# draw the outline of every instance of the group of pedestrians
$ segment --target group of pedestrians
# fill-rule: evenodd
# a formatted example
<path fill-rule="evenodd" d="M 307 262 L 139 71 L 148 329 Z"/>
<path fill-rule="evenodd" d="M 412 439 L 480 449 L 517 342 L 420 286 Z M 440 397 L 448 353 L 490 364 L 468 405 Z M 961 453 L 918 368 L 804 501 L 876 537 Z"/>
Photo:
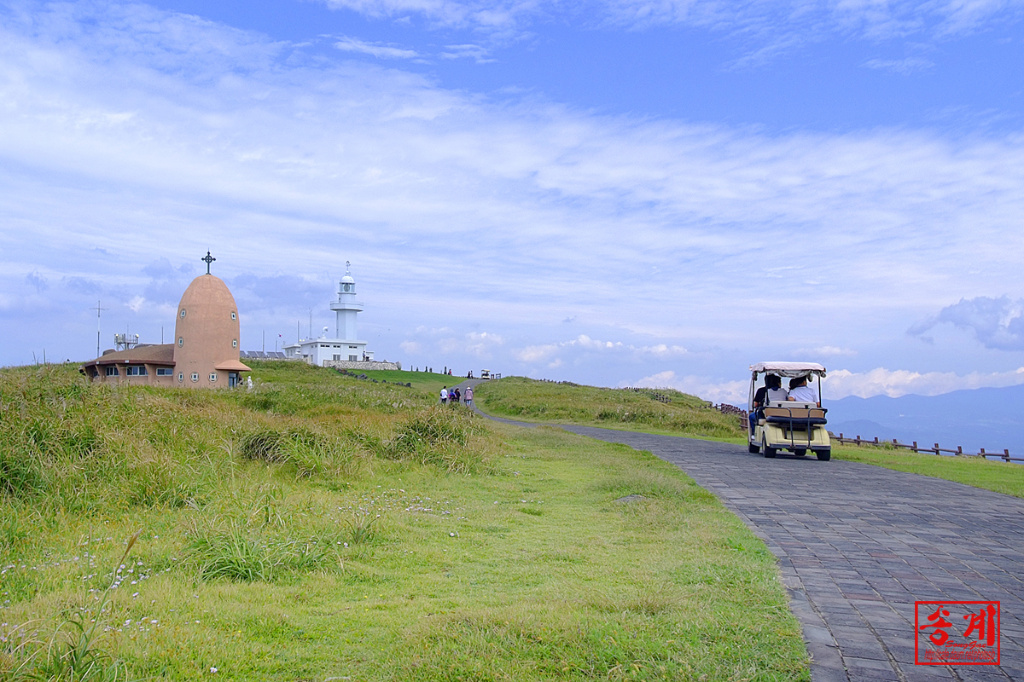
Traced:
<path fill-rule="evenodd" d="M 467 406 L 471 405 L 473 398 L 473 391 L 472 387 L 467 387 L 464 397 L 458 386 L 449 390 L 446 385 L 440 392 L 440 401 L 442 405 L 456 405 L 464 401 Z"/>

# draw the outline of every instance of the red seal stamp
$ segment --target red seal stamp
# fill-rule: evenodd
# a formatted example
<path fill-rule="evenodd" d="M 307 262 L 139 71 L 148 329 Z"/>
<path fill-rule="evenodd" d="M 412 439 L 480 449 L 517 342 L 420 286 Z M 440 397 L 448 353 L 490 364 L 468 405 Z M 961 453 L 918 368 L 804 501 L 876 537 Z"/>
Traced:
<path fill-rule="evenodd" d="M 915 665 L 1000 665 L 1000 601 L 915 601 Z"/>

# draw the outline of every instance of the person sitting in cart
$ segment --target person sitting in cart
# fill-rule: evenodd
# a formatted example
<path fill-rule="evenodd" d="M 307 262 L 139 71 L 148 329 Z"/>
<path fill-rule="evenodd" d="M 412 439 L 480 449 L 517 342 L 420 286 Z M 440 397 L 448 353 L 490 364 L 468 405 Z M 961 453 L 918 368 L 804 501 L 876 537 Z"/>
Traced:
<path fill-rule="evenodd" d="M 765 385 L 759 388 L 755 393 L 753 401 L 753 405 L 754 411 L 750 413 L 748 418 L 751 435 L 754 431 L 754 425 L 763 412 L 763 408 L 768 401 L 783 401 L 787 400 L 788 393 L 785 389 L 781 388 L 781 377 L 774 374 L 768 374 L 765 378 Z"/>
<path fill-rule="evenodd" d="M 807 382 L 807 375 L 795 377 L 790 380 L 790 388 L 787 400 L 792 401 L 818 404 L 818 398 L 814 390 Z"/>

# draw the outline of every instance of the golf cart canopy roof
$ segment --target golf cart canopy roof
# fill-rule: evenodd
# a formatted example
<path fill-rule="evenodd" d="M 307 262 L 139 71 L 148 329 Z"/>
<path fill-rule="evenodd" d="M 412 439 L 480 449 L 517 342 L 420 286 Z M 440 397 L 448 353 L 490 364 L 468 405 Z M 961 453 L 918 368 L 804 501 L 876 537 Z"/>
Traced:
<path fill-rule="evenodd" d="M 824 377 L 826 373 L 826 368 L 820 364 L 816 363 L 802 362 L 779 362 L 762 362 L 750 366 L 750 370 L 756 374 L 765 373 L 770 373 L 785 377 L 791 377 L 803 376 L 812 373 Z"/>

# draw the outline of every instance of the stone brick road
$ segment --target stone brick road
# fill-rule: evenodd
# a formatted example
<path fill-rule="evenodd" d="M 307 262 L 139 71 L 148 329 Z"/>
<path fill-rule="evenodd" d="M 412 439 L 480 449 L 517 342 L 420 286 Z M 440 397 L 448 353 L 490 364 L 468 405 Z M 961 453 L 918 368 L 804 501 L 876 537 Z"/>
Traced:
<path fill-rule="evenodd" d="M 930 681 L 937 680 L 1024 680 L 1024 500 L 941 480 L 856 463 L 781 456 L 771 461 L 747 452 L 744 446 L 567 425 L 565 430 L 647 451 L 680 467 L 703 487 L 714 493 L 764 541 L 778 560 L 794 614 L 799 618 L 812 662 L 813 682 L 840 680 Z M 1001 601 L 1001 665 L 922 666 L 914 663 L 914 600 Z"/>

